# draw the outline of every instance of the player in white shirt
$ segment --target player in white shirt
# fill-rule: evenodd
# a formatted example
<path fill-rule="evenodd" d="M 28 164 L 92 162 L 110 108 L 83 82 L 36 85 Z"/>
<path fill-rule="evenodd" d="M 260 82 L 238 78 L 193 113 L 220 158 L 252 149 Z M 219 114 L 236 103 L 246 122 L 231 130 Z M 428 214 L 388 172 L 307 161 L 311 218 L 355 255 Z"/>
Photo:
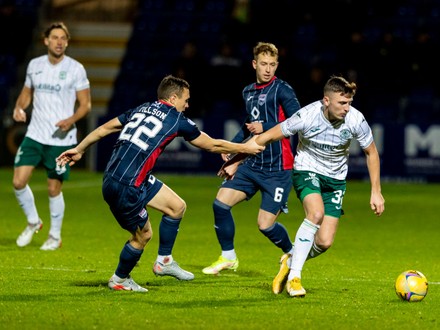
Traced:
<path fill-rule="evenodd" d="M 286 287 L 288 294 L 293 297 L 303 297 L 307 293 L 301 284 L 301 271 L 306 260 L 318 256 L 327 250 L 332 245 L 337 229 L 339 219 L 342 213 L 342 203 L 346 188 L 346 179 L 348 167 L 349 147 L 352 139 L 356 139 L 365 153 L 371 185 L 370 207 L 378 217 L 384 212 L 384 199 L 381 193 L 380 174 L 380 158 L 374 142 L 371 130 L 362 113 L 351 106 L 357 87 L 355 83 L 350 83 L 340 76 L 332 76 L 326 83 L 324 87 L 324 95 L 322 100 L 309 104 L 281 123 L 258 136 L 255 142 L 260 145 L 266 145 L 298 133 L 298 142 L 293 171 L 293 184 L 297 197 L 301 200 L 305 213 L 305 218 L 297 231 L 292 255 L 286 253 L 282 256 L 280 270 L 273 282 L 273 287 Z"/>
<path fill-rule="evenodd" d="M 42 164 L 47 172 L 47 179 L 51 225 L 48 238 L 41 248 L 43 250 L 55 250 L 61 246 L 61 230 L 65 207 L 63 195 L 61 190 L 63 181 L 69 178 L 69 166 L 61 168 L 56 164 L 55 158 L 62 152 L 77 144 L 77 135 L 76 122 L 86 116 L 91 110 L 90 86 L 85 69 L 82 64 L 65 54 L 70 36 L 68 29 L 62 22 L 51 23 L 44 33 L 44 43 L 48 49 L 48 54 L 32 59 L 28 65 L 25 82 L 20 94 L 17 99 L 13 113 L 13 119 L 18 122 L 27 122 L 27 110 L 32 102 L 31 119 L 26 134 L 17 152 L 14 163 L 14 171 L 13 184 L 16 197 L 26 216 L 28 224 L 15 243 L 22 248 L 30 243 L 35 232 L 42 228 L 43 223 L 38 214 L 33 195 L 28 183 L 35 167 Z M 75 102 L 79 105 L 75 111 Z"/>

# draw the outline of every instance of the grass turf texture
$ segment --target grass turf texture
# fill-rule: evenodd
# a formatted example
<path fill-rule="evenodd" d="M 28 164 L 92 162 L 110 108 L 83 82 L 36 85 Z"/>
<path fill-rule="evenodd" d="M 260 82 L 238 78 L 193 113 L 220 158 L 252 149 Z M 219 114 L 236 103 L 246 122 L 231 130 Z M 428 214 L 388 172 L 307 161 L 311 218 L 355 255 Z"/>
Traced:
<path fill-rule="evenodd" d="M 306 263 L 303 273 L 303 284 L 307 291 L 305 299 L 292 299 L 284 292 L 278 296 L 271 293 L 271 283 L 278 270 L 281 253 L 257 230 L 256 219 L 260 196 L 236 206 L 233 211 L 236 222 L 236 249 L 241 264 L 236 272 L 223 273 L 219 276 L 204 275 L 200 270 L 217 259 L 220 253 L 213 226 L 212 203 L 221 181 L 214 176 L 156 175 L 185 199 L 188 207 L 172 254 L 182 267 L 194 273 L 196 278 L 190 282 L 181 282 L 169 277 L 155 277 L 151 270 L 157 253 L 159 212 L 150 211 L 154 234 L 132 276 L 140 284 L 148 288 L 148 293 L 111 292 L 106 285 L 117 264 L 120 251 L 128 236 L 113 218 L 101 196 L 101 174 L 73 170 L 69 181 L 64 186 L 66 209 L 63 231 L 63 247 L 56 251 L 40 251 L 39 248 L 46 238 L 50 225 L 45 177 L 42 171 L 35 171 L 31 184 L 44 225 L 28 247 L 16 247 L 15 240 L 27 223 L 12 191 L 12 169 L 0 169 L 1 206 L 0 211 L 0 329 L 134 329 L 138 328 L 171 329 L 292 329 L 297 327 L 311 329 L 440 329 L 440 250 L 438 208 L 439 184 L 382 184 L 387 210 L 381 218 L 375 217 L 369 209 L 369 183 L 349 181 L 344 203 L 345 215 L 341 220 L 334 246 L 323 255 Z M 426 275 L 430 284 L 427 297 L 420 303 L 401 302 L 394 292 L 394 283 L 398 275 L 408 269 L 418 269 Z M 292 241 L 303 216 L 302 208 L 292 192 L 289 203 L 290 214 L 280 216 L 280 221 L 288 228 Z"/>

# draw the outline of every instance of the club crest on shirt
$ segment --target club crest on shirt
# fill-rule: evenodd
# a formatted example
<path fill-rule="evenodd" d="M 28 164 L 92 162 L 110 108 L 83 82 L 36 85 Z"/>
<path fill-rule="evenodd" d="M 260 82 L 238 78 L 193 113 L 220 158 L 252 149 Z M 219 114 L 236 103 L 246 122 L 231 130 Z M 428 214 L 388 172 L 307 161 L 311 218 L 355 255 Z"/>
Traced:
<path fill-rule="evenodd" d="M 348 140 L 352 138 L 353 137 L 350 131 L 351 130 L 346 129 L 342 129 L 340 132 L 340 136 L 341 140 Z"/>
<path fill-rule="evenodd" d="M 266 100 L 267 94 L 262 94 L 260 95 L 259 95 L 258 99 L 258 103 L 260 106 L 264 104 L 265 104 Z"/>
<path fill-rule="evenodd" d="M 59 75 L 59 79 L 64 80 L 66 79 L 67 73 L 66 71 L 61 71 Z"/>

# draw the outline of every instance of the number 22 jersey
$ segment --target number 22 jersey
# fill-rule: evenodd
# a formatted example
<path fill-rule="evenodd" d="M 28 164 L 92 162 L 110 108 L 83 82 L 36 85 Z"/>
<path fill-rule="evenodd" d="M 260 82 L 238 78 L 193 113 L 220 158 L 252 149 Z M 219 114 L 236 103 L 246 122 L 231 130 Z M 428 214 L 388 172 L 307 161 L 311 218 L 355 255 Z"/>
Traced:
<path fill-rule="evenodd" d="M 118 118 L 123 127 L 114 147 L 111 157 L 106 167 L 105 174 L 110 176 L 115 179 L 124 184 L 131 185 L 138 187 L 142 185 L 149 176 L 158 158 L 168 144 L 175 138 L 181 136 L 187 141 L 191 141 L 197 138 L 201 133 L 195 123 L 184 116 L 183 112 L 178 112 L 173 105 L 161 101 L 157 101 L 151 104 L 147 103 L 143 104 L 120 115 Z"/>

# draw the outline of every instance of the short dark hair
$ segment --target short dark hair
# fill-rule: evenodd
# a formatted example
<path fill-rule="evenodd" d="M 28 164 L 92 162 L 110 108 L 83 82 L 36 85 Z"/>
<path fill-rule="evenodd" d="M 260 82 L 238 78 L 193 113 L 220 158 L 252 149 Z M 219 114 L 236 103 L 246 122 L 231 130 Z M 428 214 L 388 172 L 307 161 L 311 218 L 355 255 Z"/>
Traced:
<path fill-rule="evenodd" d="M 46 38 L 48 38 L 52 30 L 57 29 L 62 29 L 65 33 L 67 37 L 68 41 L 70 38 L 70 34 L 66 25 L 62 22 L 52 22 L 44 32 L 43 35 Z"/>
<path fill-rule="evenodd" d="M 182 98 L 182 94 L 185 88 L 189 90 L 190 86 L 186 80 L 170 75 L 166 75 L 162 80 L 158 87 L 157 92 L 158 99 L 168 99 L 174 94 Z"/>
<path fill-rule="evenodd" d="M 357 88 L 357 87 L 356 83 L 352 82 L 351 83 L 341 76 L 332 75 L 326 83 L 324 87 L 324 94 L 326 94 L 330 92 L 339 93 L 346 95 L 346 94 L 354 96 L 356 92 Z"/>

